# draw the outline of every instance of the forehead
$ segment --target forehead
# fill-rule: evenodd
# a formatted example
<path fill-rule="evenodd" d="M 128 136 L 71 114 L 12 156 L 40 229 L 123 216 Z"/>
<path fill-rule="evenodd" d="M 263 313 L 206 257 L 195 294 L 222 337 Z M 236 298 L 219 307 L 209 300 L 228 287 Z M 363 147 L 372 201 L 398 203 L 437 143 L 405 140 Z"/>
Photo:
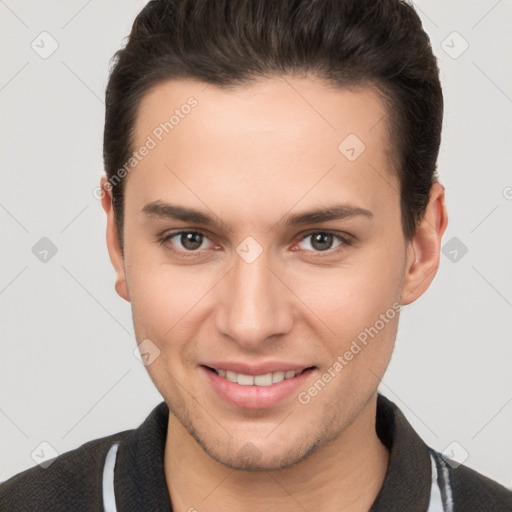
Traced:
<path fill-rule="evenodd" d="M 144 146 L 152 146 L 127 178 L 137 186 L 127 187 L 127 193 L 147 202 L 182 192 L 191 198 L 195 191 L 208 196 L 208 201 L 223 200 L 236 189 L 241 200 L 239 208 L 250 210 L 250 198 L 279 194 L 284 208 L 298 201 L 308 188 L 312 190 L 307 199 L 312 201 L 329 193 L 349 199 L 358 196 L 369 204 L 379 199 L 392 198 L 398 188 L 390 163 L 393 151 L 389 142 L 386 106 L 373 88 L 338 89 L 311 78 L 279 77 L 256 82 L 248 86 L 226 89 L 192 80 L 176 80 L 159 84 L 146 93 L 139 104 L 133 144 L 135 152 Z"/>
<path fill-rule="evenodd" d="M 224 88 L 194 80 L 173 80 L 156 85 L 144 94 L 140 101 L 137 111 L 135 133 L 140 143 L 140 137 L 152 132 L 162 123 L 171 120 L 173 135 L 179 137 L 179 130 L 173 130 L 188 117 L 193 118 L 187 124 L 195 123 L 202 129 L 200 133 L 212 131 L 220 137 L 227 133 L 232 135 L 235 130 L 242 136 L 248 133 L 279 132 L 291 139 L 295 136 L 319 137 L 330 132 L 338 137 L 342 136 L 344 130 L 351 130 L 359 135 L 362 139 L 371 137 L 369 133 L 379 124 L 381 129 L 376 131 L 376 135 L 383 132 L 387 121 L 386 109 L 375 87 L 337 88 L 315 78 L 282 77 L 264 79 L 242 86 Z M 187 106 L 192 103 L 196 104 L 191 109 Z"/>

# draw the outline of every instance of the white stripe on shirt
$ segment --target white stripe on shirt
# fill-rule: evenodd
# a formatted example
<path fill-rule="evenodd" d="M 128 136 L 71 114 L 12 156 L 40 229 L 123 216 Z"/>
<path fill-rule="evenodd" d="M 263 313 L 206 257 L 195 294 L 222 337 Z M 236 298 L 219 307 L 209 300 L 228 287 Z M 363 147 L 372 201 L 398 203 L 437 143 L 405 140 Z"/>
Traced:
<path fill-rule="evenodd" d="M 117 453 L 119 442 L 117 442 L 112 445 L 107 454 L 105 461 L 102 480 L 103 486 L 103 504 L 105 512 L 117 512 L 114 488 L 114 470 L 116 462 Z"/>

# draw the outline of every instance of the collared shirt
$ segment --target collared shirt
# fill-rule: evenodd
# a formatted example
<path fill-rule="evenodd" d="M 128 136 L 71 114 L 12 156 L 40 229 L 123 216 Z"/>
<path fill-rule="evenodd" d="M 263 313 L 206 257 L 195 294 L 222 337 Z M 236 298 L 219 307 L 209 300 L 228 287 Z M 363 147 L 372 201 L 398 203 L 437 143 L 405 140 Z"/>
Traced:
<path fill-rule="evenodd" d="M 0 485 L 0 511 L 18 512 L 35 511 L 173 512 L 164 471 L 164 455 L 169 413 L 168 405 L 162 401 L 151 413 L 139 428 L 122 432 L 89 442 L 76 449 L 57 456 L 47 469 L 36 466 L 16 475 Z M 512 512 L 512 492 L 497 483 L 462 465 L 455 467 L 422 441 L 397 406 L 384 397 L 378 395 L 376 431 L 390 453 L 388 470 L 382 487 L 369 512 Z"/>

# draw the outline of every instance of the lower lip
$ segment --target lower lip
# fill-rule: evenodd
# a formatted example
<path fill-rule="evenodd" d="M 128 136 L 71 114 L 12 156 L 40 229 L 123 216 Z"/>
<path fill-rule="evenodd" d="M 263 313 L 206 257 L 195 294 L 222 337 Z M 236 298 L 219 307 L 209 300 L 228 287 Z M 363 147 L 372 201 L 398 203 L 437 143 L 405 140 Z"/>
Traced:
<path fill-rule="evenodd" d="M 231 382 L 205 367 L 200 368 L 205 374 L 214 390 L 228 403 L 237 407 L 248 409 L 262 409 L 275 406 L 296 393 L 299 388 L 303 386 L 313 369 L 307 369 L 297 376 L 268 386 L 242 385 Z"/>

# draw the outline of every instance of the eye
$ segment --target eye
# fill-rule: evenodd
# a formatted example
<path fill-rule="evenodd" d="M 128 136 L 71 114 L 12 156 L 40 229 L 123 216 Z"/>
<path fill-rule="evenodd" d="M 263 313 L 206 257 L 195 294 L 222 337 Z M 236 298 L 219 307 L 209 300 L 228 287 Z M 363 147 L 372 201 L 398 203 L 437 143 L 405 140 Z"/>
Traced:
<path fill-rule="evenodd" d="M 347 236 L 342 236 L 342 235 L 327 231 L 315 231 L 317 232 L 312 232 L 304 236 L 304 237 L 298 245 L 305 244 L 300 248 L 307 250 L 311 250 L 315 252 L 326 252 L 336 248 L 342 245 L 350 245 L 350 241 Z"/>
<path fill-rule="evenodd" d="M 160 243 L 170 245 L 171 250 L 179 254 L 198 252 L 203 249 L 207 249 L 209 239 L 202 233 L 198 231 L 180 231 L 168 234 L 159 240 Z"/>
<path fill-rule="evenodd" d="M 165 234 L 158 238 L 158 242 L 172 252 L 179 256 L 188 257 L 197 257 L 201 255 L 202 251 L 209 248 L 216 249 L 221 248 L 211 241 L 204 233 L 194 230 L 182 230 Z M 326 253 L 330 254 L 351 245 L 351 235 L 328 231 L 315 231 L 304 235 L 295 247 L 317 254 Z"/>

